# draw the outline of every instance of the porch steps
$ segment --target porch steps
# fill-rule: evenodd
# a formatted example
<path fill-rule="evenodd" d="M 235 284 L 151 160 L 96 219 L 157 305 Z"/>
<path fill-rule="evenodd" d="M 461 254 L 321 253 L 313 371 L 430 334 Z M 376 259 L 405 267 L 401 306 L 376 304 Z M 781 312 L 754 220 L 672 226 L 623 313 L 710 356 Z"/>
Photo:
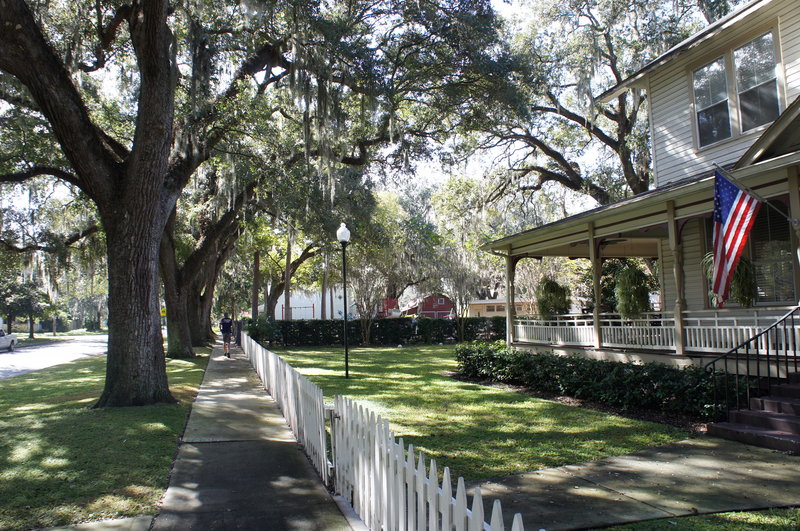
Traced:
<path fill-rule="evenodd" d="M 712 424 L 709 428 L 709 433 L 718 437 L 737 441 L 756 446 L 788 452 L 794 454 L 800 453 L 800 436 L 789 434 L 785 432 L 764 429 L 743 424 L 729 423 L 728 422 Z"/>
<path fill-rule="evenodd" d="M 751 398 L 749 410 L 732 410 L 729 414 L 729 421 L 712 424 L 709 428 L 709 434 L 723 438 L 800 455 L 800 382 L 800 374 L 791 374 L 788 383 L 772 386 L 770 396 Z"/>

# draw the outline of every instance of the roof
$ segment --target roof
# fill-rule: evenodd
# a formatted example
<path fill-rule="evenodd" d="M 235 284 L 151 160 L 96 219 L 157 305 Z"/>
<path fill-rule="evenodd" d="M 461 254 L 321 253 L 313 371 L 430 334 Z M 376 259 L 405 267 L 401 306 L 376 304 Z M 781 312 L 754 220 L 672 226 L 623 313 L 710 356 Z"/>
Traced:
<path fill-rule="evenodd" d="M 668 236 L 667 223 L 672 215 L 677 220 L 709 216 L 713 208 L 713 169 L 709 167 L 708 171 L 626 199 L 490 242 L 482 246 L 483 250 L 504 255 L 528 257 L 554 256 L 589 257 L 589 225 L 593 227 L 594 239 L 602 247 L 602 256 L 611 258 L 631 256 L 657 257 L 659 242 Z M 772 197 L 786 193 L 786 174 L 774 171 L 793 165 L 800 165 L 800 152 L 795 151 L 734 170 L 735 176 L 765 197 Z"/>
<path fill-rule="evenodd" d="M 663 54 L 647 64 L 639 70 L 622 81 L 599 95 L 595 99 L 601 102 L 607 102 L 631 87 L 643 81 L 646 76 L 654 70 L 702 44 L 718 34 L 736 24 L 756 11 L 765 7 L 775 0 L 754 0 L 747 4 L 709 25 L 702 30 L 681 42 Z"/>
<path fill-rule="evenodd" d="M 485 250 L 495 250 L 502 249 L 506 244 L 523 236 L 537 232 L 550 230 L 562 225 L 585 219 L 587 221 L 601 217 L 605 212 L 615 209 L 630 207 L 634 207 L 654 196 L 659 196 L 669 191 L 683 188 L 701 180 L 710 178 L 713 174 L 713 170 L 665 185 L 616 202 L 591 209 L 560 220 L 543 225 L 484 244 L 481 248 Z"/>

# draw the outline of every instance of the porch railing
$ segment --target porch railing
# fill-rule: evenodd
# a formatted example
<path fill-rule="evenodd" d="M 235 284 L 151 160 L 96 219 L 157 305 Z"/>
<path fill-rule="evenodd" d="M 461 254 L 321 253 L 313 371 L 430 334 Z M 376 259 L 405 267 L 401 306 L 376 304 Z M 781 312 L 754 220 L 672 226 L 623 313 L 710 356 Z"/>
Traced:
<path fill-rule="evenodd" d="M 715 393 L 719 399 L 724 392 L 725 403 L 729 408 L 735 404 L 735 409 L 750 409 L 750 398 L 770 393 L 772 383 L 787 378 L 788 374 L 798 372 L 798 347 L 800 343 L 800 306 L 792 309 L 775 322 L 739 344 L 724 354 L 714 359 L 706 365 L 707 369 L 720 374 L 720 378 L 715 378 Z"/>
<path fill-rule="evenodd" d="M 686 351 L 694 352 L 726 352 L 769 327 L 791 308 L 787 307 L 688 311 L 683 313 L 683 321 Z M 605 313 L 600 315 L 601 346 L 642 350 L 676 351 L 675 317 L 673 312 L 650 312 L 637 319 L 624 319 L 616 314 Z M 549 318 L 534 315 L 516 319 L 514 323 L 514 336 L 516 341 L 526 343 L 589 347 L 595 345 L 595 334 L 592 314 L 571 314 Z"/>
<path fill-rule="evenodd" d="M 616 314 L 600 314 L 600 323 L 603 345 L 613 347 L 628 347 L 650 349 L 671 349 L 674 344 L 674 320 L 671 315 L 663 312 L 645 314 L 639 319 L 624 319 Z M 515 337 L 517 341 L 569 346 L 592 346 L 595 341 L 593 318 L 591 314 L 572 314 L 546 319 L 539 316 L 517 319 L 515 323 Z"/>
<path fill-rule="evenodd" d="M 594 343 L 593 320 L 592 314 L 564 315 L 549 319 L 538 316 L 531 316 L 527 318 L 520 318 L 515 321 L 515 336 L 519 341 L 535 343 L 542 343 L 564 345 L 590 345 Z"/>

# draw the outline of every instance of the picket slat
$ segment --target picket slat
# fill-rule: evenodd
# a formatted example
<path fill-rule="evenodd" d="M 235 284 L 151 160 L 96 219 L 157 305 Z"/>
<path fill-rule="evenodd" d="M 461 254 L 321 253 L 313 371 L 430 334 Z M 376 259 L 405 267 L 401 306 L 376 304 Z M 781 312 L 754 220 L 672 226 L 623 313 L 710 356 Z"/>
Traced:
<path fill-rule="evenodd" d="M 490 524 L 485 523 L 483 502 L 480 489 L 476 487 L 470 511 L 463 477 L 459 477 L 454 498 L 450 469 L 444 466 L 440 489 L 436 460 L 430 460 L 427 473 L 424 453 L 416 450 L 411 443 L 406 450 L 402 437 L 395 439 L 386 420 L 361 404 L 341 395 L 335 396 L 330 429 L 330 449 L 326 429 L 326 413 L 323 391 L 274 353 L 264 348 L 247 335 L 242 335 L 242 348 L 267 391 L 276 402 L 294 435 L 302 445 L 323 481 L 332 486 L 356 512 L 370 529 L 390 531 L 504 531 L 502 508 L 498 500 L 493 505 Z M 524 531 L 521 515 L 515 514 L 511 531 Z M 328 465 L 329 459 L 336 473 L 331 478 Z"/>
<path fill-rule="evenodd" d="M 438 523 L 439 519 L 438 501 L 439 497 L 438 472 L 436 461 L 432 459 L 430 463 L 428 485 L 427 495 L 428 507 L 428 531 L 438 531 L 439 527 Z"/>
<path fill-rule="evenodd" d="M 471 518 L 469 518 L 469 531 L 484 531 L 484 516 L 483 503 L 480 488 L 476 487 L 473 497 L 473 501 Z"/>
<path fill-rule="evenodd" d="M 452 487 L 449 467 L 445 467 L 443 473 L 442 487 L 439 500 L 439 504 L 441 515 L 441 529 L 444 531 L 450 531 L 452 528 Z"/>
<path fill-rule="evenodd" d="M 491 529 L 495 531 L 505 531 L 502 513 L 502 509 L 500 500 L 494 500 L 490 523 Z"/>
<path fill-rule="evenodd" d="M 456 495 L 453 513 L 453 524 L 456 531 L 466 531 L 467 521 L 467 504 L 466 491 L 463 478 L 459 476 L 457 483 Z"/>

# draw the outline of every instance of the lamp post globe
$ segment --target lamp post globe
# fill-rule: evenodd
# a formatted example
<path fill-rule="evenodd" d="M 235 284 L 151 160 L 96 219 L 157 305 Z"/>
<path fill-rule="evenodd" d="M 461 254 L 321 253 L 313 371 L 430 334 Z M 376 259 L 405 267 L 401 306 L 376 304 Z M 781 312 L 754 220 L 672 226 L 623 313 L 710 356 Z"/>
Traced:
<path fill-rule="evenodd" d="M 351 234 L 343 221 L 337 231 L 336 236 L 342 247 L 342 254 L 343 258 L 342 265 L 343 291 L 343 339 L 345 355 L 345 376 L 349 379 L 349 356 L 348 349 L 347 326 L 347 277 L 346 254 L 346 247 L 350 240 Z"/>
<path fill-rule="evenodd" d="M 337 240 L 345 246 L 350 241 L 351 234 L 349 230 L 344 222 L 342 222 L 336 233 Z"/>

